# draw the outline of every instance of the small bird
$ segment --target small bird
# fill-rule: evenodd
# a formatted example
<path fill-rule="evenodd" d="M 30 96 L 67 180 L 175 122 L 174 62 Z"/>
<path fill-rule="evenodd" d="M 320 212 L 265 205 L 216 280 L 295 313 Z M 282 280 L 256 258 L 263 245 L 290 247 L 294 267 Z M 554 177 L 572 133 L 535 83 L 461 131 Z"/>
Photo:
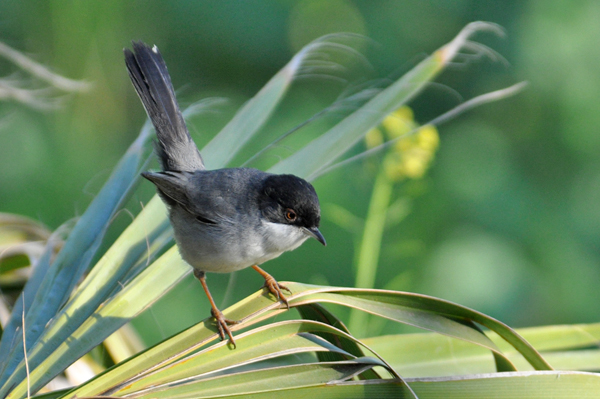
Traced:
<path fill-rule="evenodd" d="M 156 131 L 158 137 L 154 147 L 163 170 L 158 172 L 143 172 L 142 176 L 156 185 L 158 194 L 167 207 L 176 242 L 183 259 L 193 267 L 195 277 L 200 281 L 211 305 L 211 314 L 216 320 L 217 329 L 222 340 L 227 336 L 235 348 L 235 343 L 229 326 L 237 322 L 225 318 L 214 302 L 206 283 L 206 272 L 227 273 L 251 267 L 263 276 L 266 288 L 279 300 L 289 306 L 283 290 L 291 293 L 288 288 L 280 284 L 259 265 L 299 246 L 311 236 L 326 246 L 325 239 L 319 230 L 320 210 L 318 197 L 312 185 L 303 179 L 290 174 L 276 175 L 250 168 L 232 168 L 206 170 L 200 153 L 189 133 L 178 105 L 166 65 L 157 47 L 150 47 L 141 42 L 133 42 L 133 51 L 124 48 L 125 60 L 130 78 Z"/>

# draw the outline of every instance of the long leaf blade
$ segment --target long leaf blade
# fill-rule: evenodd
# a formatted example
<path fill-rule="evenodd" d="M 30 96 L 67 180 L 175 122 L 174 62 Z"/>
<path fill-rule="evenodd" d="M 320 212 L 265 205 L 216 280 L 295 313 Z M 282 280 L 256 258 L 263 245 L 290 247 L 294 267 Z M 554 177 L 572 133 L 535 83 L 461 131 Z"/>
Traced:
<path fill-rule="evenodd" d="M 372 128 L 378 126 L 387 115 L 413 98 L 430 81 L 446 67 L 464 45 L 474 45 L 467 39 L 477 31 L 486 30 L 498 31 L 498 27 L 492 24 L 480 22 L 467 25 L 458 35 L 455 39 L 435 52 L 420 63 L 410 71 L 354 112 L 345 118 L 327 132 L 315 139 L 307 145 L 270 169 L 271 173 L 292 173 L 310 180 L 320 170 L 328 166 L 348 150 L 357 142 Z"/>
<path fill-rule="evenodd" d="M 416 333 L 375 337 L 363 339 L 364 343 L 378 352 L 387 354 L 386 358 L 398 373 L 407 377 L 433 377 L 489 373 L 495 371 L 489 351 L 462 341 L 436 334 L 426 333 Z M 551 326 L 517 329 L 517 333 L 534 346 L 555 369 L 587 371 L 600 369 L 600 352 L 597 348 L 597 343 L 600 338 L 600 324 L 591 324 L 587 325 L 573 325 Z M 486 334 L 520 370 L 527 371 L 532 369 L 530 364 L 511 346 L 495 333 L 490 331 Z"/>
<path fill-rule="evenodd" d="M 144 128 L 138 137 L 127 151 L 101 190 L 76 224 L 64 245 L 46 274 L 38 290 L 28 313 L 25 318 L 27 347 L 31 348 L 43 332 L 48 321 L 55 316 L 58 310 L 65 302 L 76 284 L 88 267 L 109 225 L 109 221 L 116 211 L 126 198 L 138 176 L 137 172 L 142 162 L 143 146 L 150 131 Z M 16 367 L 23 359 L 23 344 L 21 340 L 17 345 L 12 347 L 8 356 L 0 358 L 0 363 L 3 368 L 0 377 L 0 382 L 3 386 L 0 390 L 0 397 L 8 392 L 5 383 Z"/>
<path fill-rule="evenodd" d="M 355 358 L 348 353 L 315 336 L 314 333 L 325 332 L 338 335 L 339 331 L 321 323 L 294 321 L 289 321 L 266 325 L 235 337 L 239 348 L 231 351 L 226 342 L 219 343 L 169 365 L 148 375 L 136 377 L 136 381 L 126 381 L 124 389 L 106 392 L 112 396 L 120 396 L 137 392 L 153 387 L 159 387 L 164 384 L 193 379 L 207 378 L 208 376 L 238 368 L 264 360 L 306 352 L 327 352 L 342 353 L 348 356 L 346 360 Z"/>
<path fill-rule="evenodd" d="M 389 291 L 310 286 L 296 283 L 285 283 L 293 292 L 288 298 L 292 307 L 317 302 L 329 302 L 354 307 L 394 319 L 402 320 L 397 316 L 399 310 L 412 309 L 416 315 L 410 322 L 414 325 L 465 340 L 504 356 L 491 341 L 477 330 L 470 329 L 469 325 L 456 322 L 456 320 L 475 320 L 497 332 L 527 358 L 530 363 L 540 368 L 549 366 L 541 356 L 519 335 L 500 322 L 467 308 L 438 299 L 422 295 Z M 74 392 L 78 397 L 99 395 L 108 388 L 122 384 L 138 375 L 153 372 L 186 357 L 217 337 L 215 327 L 206 320 L 153 347 L 118 367 L 110 370 L 87 385 Z M 233 331 L 243 328 L 285 311 L 279 305 L 259 292 L 223 311 L 227 318 L 240 320 L 239 324 L 232 326 Z M 439 315 L 434 318 L 423 316 L 427 313 Z"/>
<path fill-rule="evenodd" d="M 272 389 L 276 382 L 279 389 L 292 387 L 300 387 L 327 383 L 338 380 L 345 380 L 380 364 L 377 360 L 370 358 L 362 358 L 354 360 L 324 363 L 313 363 L 279 367 L 236 373 L 226 376 L 191 382 L 159 391 L 152 391 L 138 397 L 141 398 L 170 398 L 175 399 L 196 398 L 200 395 L 206 397 L 259 392 Z"/>
<path fill-rule="evenodd" d="M 283 98 L 294 79 L 301 71 L 306 60 L 330 46 L 329 38 L 327 36 L 316 40 L 304 47 L 249 101 L 240 109 L 232 119 L 204 148 L 202 153 L 208 169 L 222 167 L 228 164 L 239 151 L 260 129 L 264 125 Z"/>
<path fill-rule="evenodd" d="M 298 302 L 326 301 L 359 308 L 394 320 L 393 312 L 400 310 L 405 306 L 423 312 L 417 318 L 411 319 L 415 326 L 453 336 L 447 328 L 457 331 L 457 338 L 467 340 L 487 348 L 500 356 L 501 353 L 494 344 L 481 334 L 477 335 L 463 328 L 457 324 L 449 323 L 453 320 L 460 320 L 477 322 L 497 333 L 506 341 L 520 352 L 534 368 L 541 370 L 548 370 L 552 368 L 535 349 L 512 329 L 506 325 L 486 315 L 468 308 L 440 299 L 418 294 L 392 291 L 327 287 L 324 291 L 308 295 L 303 290 L 304 298 L 298 296 Z M 430 317 L 427 313 L 444 317 L 446 321 Z M 469 325 L 463 325 L 466 329 Z"/>
<path fill-rule="evenodd" d="M 408 383 L 420 399 L 446 399 L 450 398 L 471 399 L 544 399 L 548 398 L 559 399 L 588 399 L 597 398 L 600 390 L 600 375 L 593 373 L 548 371 L 539 372 L 523 372 L 488 374 L 457 378 L 423 379 L 409 379 Z M 307 398 L 334 399 L 368 399 L 372 398 L 391 399 L 400 399 L 413 397 L 408 387 L 398 380 L 368 380 L 316 385 L 283 389 L 273 389 L 249 393 L 248 392 L 206 396 L 195 395 L 194 398 L 251 399 L 303 399 Z"/>
<path fill-rule="evenodd" d="M 26 393 L 28 382 L 33 392 L 42 387 L 56 375 L 57 371 L 65 368 L 103 340 L 160 297 L 162 293 L 171 288 L 187 274 L 190 270 L 189 266 L 180 258 L 176 247 L 173 247 L 140 274 L 136 279 L 104 304 L 74 332 L 67 341 L 62 344 L 46 357 L 36 351 L 43 351 L 44 347 L 39 347 L 30 355 L 34 357 L 40 356 L 43 360 L 35 369 L 31 371 L 28 380 L 16 376 L 8 382 L 15 385 L 8 397 L 20 397 Z"/>

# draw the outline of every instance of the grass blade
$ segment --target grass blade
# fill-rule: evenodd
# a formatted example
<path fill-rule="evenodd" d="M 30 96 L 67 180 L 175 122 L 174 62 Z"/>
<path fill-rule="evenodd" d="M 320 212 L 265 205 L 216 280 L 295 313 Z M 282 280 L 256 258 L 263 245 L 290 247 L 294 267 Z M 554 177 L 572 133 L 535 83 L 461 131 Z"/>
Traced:
<path fill-rule="evenodd" d="M 490 373 L 494 371 L 493 361 L 489 351 L 462 341 L 432 333 L 417 333 L 367 338 L 362 340 L 367 345 L 377 352 L 388 354 L 386 358 L 398 373 L 407 377 L 436 377 L 458 375 Z M 589 325 L 553 326 L 518 329 L 517 333 L 543 354 L 544 358 L 558 370 L 574 370 L 587 371 L 600 369 L 600 352 L 597 348 L 597 343 L 600 338 L 600 324 Z M 495 333 L 489 331 L 487 335 L 520 370 L 528 371 L 533 369 L 518 352 Z"/>
<path fill-rule="evenodd" d="M 29 351 L 28 359 L 30 368 L 35 368 L 43 362 L 52 362 L 56 360 L 53 353 L 57 348 L 72 338 L 72 334 L 87 320 L 88 320 L 116 289 L 122 289 L 125 285 L 125 277 L 129 270 L 139 264 L 143 266 L 150 261 L 149 257 L 161 249 L 165 242 L 161 241 L 158 245 L 154 245 L 157 237 L 168 227 L 168 223 L 150 219 L 151 224 L 143 225 L 139 224 L 130 225 L 101 259 L 83 282 L 73 297 L 58 314 L 52 322 L 44 331 L 40 339 Z M 68 353 L 79 353 L 89 351 L 106 337 L 99 334 L 96 339 L 68 344 Z M 41 383 L 61 372 L 65 362 L 57 362 L 45 374 L 45 378 Z M 24 364 L 20 364 L 13 374 L 12 379 L 16 380 L 25 373 Z M 156 201 L 147 206 L 143 212 L 153 212 L 152 207 L 159 206 L 160 202 Z M 89 328 L 99 328 L 103 321 L 89 325 Z M 147 300 L 152 301 L 152 295 Z M 65 359 L 66 353 L 61 356 Z"/>
<path fill-rule="evenodd" d="M 324 340 L 320 339 L 314 334 L 326 332 L 337 336 L 339 331 L 321 323 L 294 320 L 271 324 L 250 331 L 236 337 L 239 348 L 231 351 L 226 342 L 221 342 L 180 360 L 150 374 L 138 377 L 133 381 L 125 381 L 123 389 L 106 392 L 111 396 L 122 396 L 165 385 L 184 382 L 191 379 L 198 380 L 225 373 L 230 373 L 241 367 L 246 367 L 251 364 L 284 356 L 295 355 L 305 352 L 333 352 L 347 355 L 346 361 L 356 358 Z"/>
<path fill-rule="evenodd" d="M 281 101 L 294 79 L 303 69 L 305 63 L 312 58 L 316 57 L 320 52 L 335 44 L 330 41 L 331 36 L 326 36 L 310 43 L 301 50 L 249 101 L 240 109 L 229 123 L 201 150 L 208 169 L 220 168 L 228 164 L 239 151 L 261 128 Z"/>
<path fill-rule="evenodd" d="M 43 359 L 39 365 L 31 371 L 30 378 L 32 391 L 36 391 L 50 381 L 54 376 L 103 340 L 160 297 L 167 290 L 173 286 L 190 271 L 189 267 L 179 256 L 177 248 L 173 247 L 145 270 L 121 291 L 111 298 L 104 304 L 75 331 L 70 335 L 69 340 L 62 343 L 51 353 L 45 353 L 44 346 L 38 346 L 29 353 L 33 359 Z M 26 382 L 22 376 L 11 376 L 8 384 L 15 384 L 10 394 L 17 398 L 26 393 Z"/>
<path fill-rule="evenodd" d="M 500 373 L 457 378 L 427 379 L 409 379 L 408 382 L 420 399 L 446 399 L 450 398 L 473 399 L 542 399 L 551 398 L 555 399 L 596 398 L 600 389 L 600 375 L 592 373 L 572 372 L 546 372 Z M 346 398 L 359 399 L 363 398 L 400 399 L 413 397 L 406 385 L 397 380 L 369 380 L 344 382 L 333 384 L 317 384 L 310 386 L 281 389 L 272 389 L 259 392 L 219 395 L 222 399 L 279 399 L 283 397 L 287 399 L 303 399 L 308 398 L 335 399 Z M 217 398 L 213 396 L 193 396 L 197 398 Z"/>
<path fill-rule="evenodd" d="M 345 118 L 327 132 L 312 141 L 303 148 L 274 166 L 270 171 L 274 173 L 291 173 L 309 179 L 317 175 L 319 171 L 332 163 L 359 141 L 371 128 L 378 126 L 387 115 L 409 101 L 424 88 L 426 84 L 442 71 L 464 46 L 475 49 L 477 45 L 469 41 L 469 37 L 478 31 L 487 30 L 498 32 L 499 28 L 495 25 L 481 22 L 468 24 L 455 39 L 435 52 L 387 88 L 383 90 L 360 108 Z M 482 47 L 481 52 L 486 53 Z"/>
<path fill-rule="evenodd" d="M 416 294 L 389 291 L 311 286 L 295 283 L 285 283 L 294 293 L 287 298 L 292 306 L 301 306 L 318 302 L 328 302 L 356 308 L 396 320 L 405 322 L 464 340 L 504 356 L 492 341 L 466 321 L 474 320 L 497 332 L 523 355 L 529 362 L 537 367 L 550 367 L 540 355 L 519 335 L 500 322 L 467 308 L 434 298 Z M 212 320 L 205 320 L 146 351 L 118 367 L 108 371 L 88 384 L 73 392 L 68 397 L 81 397 L 99 395 L 111 387 L 116 387 L 133 380 L 138 376 L 153 373 L 160 369 L 164 369 L 204 347 L 208 343 L 218 337 Z M 223 311 L 227 318 L 239 320 L 239 324 L 231 327 L 235 331 L 283 312 L 279 303 L 275 303 L 261 291 Z"/>
<path fill-rule="evenodd" d="M 55 249 L 55 244 L 52 238 L 48 242 L 45 251 L 41 257 L 37 260 L 36 265 L 31 276 L 13 307 L 8 323 L 4 327 L 2 334 L 2 339 L 0 342 L 0 364 L 6 364 L 10 351 L 17 345 L 18 339 L 22 339 L 18 331 L 22 325 L 22 318 L 23 312 L 27 313 L 40 286 L 45 276 L 50 265 L 51 257 Z"/>
<path fill-rule="evenodd" d="M 468 308 L 440 299 L 418 294 L 392 291 L 328 287 L 317 293 L 307 294 L 308 285 L 295 284 L 292 286 L 296 289 L 301 287 L 302 295 L 293 295 L 294 303 L 301 304 L 308 302 L 329 302 L 357 308 L 375 314 L 395 320 L 400 320 L 419 327 L 469 341 L 486 348 L 497 354 L 502 355 L 496 345 L 476 329 L 468 323 L 476 322 L 494 331 L 524 356 L 533 367 L 540 370 L 551 370 L 550 366 L 536 350 L 513 330 L 504 324 L 486 315 Z M 415 311 L 415 316 L 411 315 L 411 311 Z M 408 312 L 404 312 L 405 306 Z"/>
<path fill-rule="evenodd" d="M 468 399 L 473 398 L 506 399 L 515 398 L 540 399 L 551 398 L 555 399 L 590 398 L 596 398 L 600 389 L 600 375 L 593 373 L 554 371 L 538 371 L 531 372 L 498 373 L 456 377 L 424 379 L 415 379 L 409 380 L 410 385 L 421 399 L 430 399 L 457 397 Z"/>
<path fill-rule="evenodd" d="M 128 150 L 114 170 L 102 189 L 92 202 L 76 224 L 61 250 L 50 267 L 38 290 L 28 313 L 25 318 L 27 347 L 31 348 L 43 332 L 49 320 L 55 316 L 58 310 L 66 301 L 74 287 L 88 267 L 109 225 L 110 220 L 120 205 L 126 198 L 138 176 L 137 172 L 142 162 L 143 145 L 147 139 L 149 131 L 145 128 Z M 22 341 L 17 341 L 17 345 L 11 348 L 9 355 L 2 364 L 3 368 L 0 377 L 0 397 L 7 394 L 6 382 L 17 366 L 23 359 Z"/>
<path fill-rule="evenodd" d="M 313 320 L 328 324 L 349 334 L 350 332 L 340 319 L 321 305 L 315 303 L 296 307 L 302 319 Z M 343 349 L 355 357 L 366 356 L 360 346 L 356 343 L 354 339 L 346 339 L 344 336 L 328 334 L 317 334 L 338 347 Z M 331 352 L 320 352 L 316 354 L 320 361 L 327 361 L 346 360 L 349 358 L 342 354 Z M 361 376 L 367 379 L 377 379 L 381 378 L 374 370 L 370 370 Z"/>
<path fill-rule="evenodd" d="M 147 392 L 147 394 L 135 397 L 142 398 L 169 398 L 173 399 L 196 398 L 200 396 L 209 397 L 237 394 L 248 394 L 273 389 L 275 385 L 278 389 L 295 388 L 346 380 L 375 366 L 379 366 L 380 362 L 371 358 L 362 358 L 353 360 L 324 363 L 313 363 L 279 367 L 236 373 L 171 387 L 164 390 Z"/>

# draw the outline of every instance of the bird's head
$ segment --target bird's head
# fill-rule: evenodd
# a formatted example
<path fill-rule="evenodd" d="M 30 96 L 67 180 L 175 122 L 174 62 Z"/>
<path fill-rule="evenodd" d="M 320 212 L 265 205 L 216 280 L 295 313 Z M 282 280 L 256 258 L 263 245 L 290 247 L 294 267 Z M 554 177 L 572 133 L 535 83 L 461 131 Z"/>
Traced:
<path fill-rule="evenodd" d="M 320 216 L 320 209 L 318 197 L 314 188 L 310 183 L 303 179 L 293 175 L 270 175 L 264 181 L 259 200 L 261 211 L 264 218 L 273 223 L 294 226 L 301 230 L 305 234 L 316 239 L 325 246 L 326 244 L 325 239 L 319 230 Z"/>

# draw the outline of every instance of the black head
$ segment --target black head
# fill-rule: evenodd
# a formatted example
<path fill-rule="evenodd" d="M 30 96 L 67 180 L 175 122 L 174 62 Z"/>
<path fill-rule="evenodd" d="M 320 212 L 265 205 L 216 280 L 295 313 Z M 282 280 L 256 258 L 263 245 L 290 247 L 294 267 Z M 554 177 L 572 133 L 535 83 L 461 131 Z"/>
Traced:
<path fill-rule="evenodd" d="M 315 238 L 325 245 L 325 241 L 318 229 L 320 222 L 320 209 L 318 197 L 314 188 L 310 183 L 303 179 L 293 175 L 271 175 L 264 180 L 259 201 L 261 210 L 264 217 L 271 222 L 292 225 L 305 229 L 307 233 Z"/>

